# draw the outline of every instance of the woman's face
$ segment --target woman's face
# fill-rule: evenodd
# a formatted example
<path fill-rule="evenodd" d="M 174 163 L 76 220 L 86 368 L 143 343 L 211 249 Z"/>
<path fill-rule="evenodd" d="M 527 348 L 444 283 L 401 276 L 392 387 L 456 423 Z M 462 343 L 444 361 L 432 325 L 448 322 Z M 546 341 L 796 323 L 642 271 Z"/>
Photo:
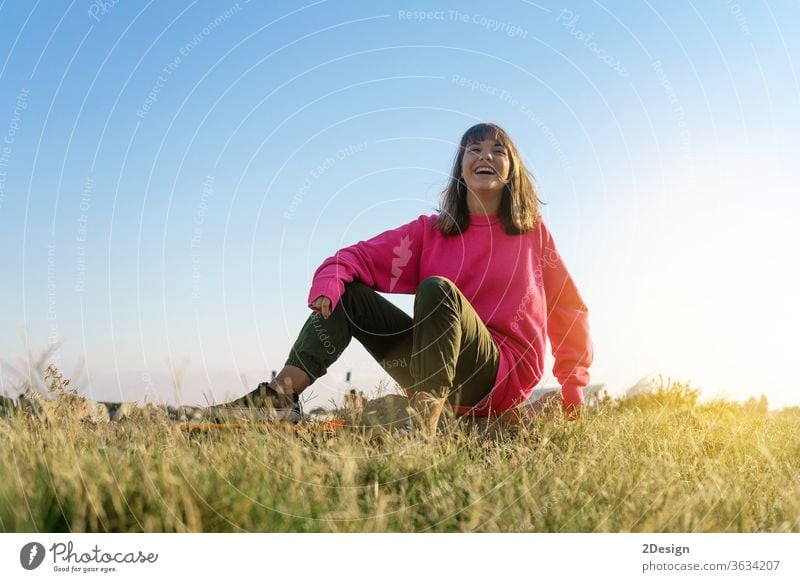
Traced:
<path fill-rule="evenodd" d="M 474 142 L 467 144 L 463 157 L 461 169 L 463 178 L 469 190 L 477 194 L 500 194 L 507 182 L 510 170 L 509 152 L 502 143 L 493 139 L 487 139 L 480 142 Z"/>

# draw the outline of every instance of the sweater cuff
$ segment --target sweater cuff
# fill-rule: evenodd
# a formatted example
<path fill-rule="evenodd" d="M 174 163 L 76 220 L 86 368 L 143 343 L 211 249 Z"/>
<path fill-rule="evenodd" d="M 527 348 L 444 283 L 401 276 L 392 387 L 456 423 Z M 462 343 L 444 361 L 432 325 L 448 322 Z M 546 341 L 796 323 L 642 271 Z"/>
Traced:
<path fill-rule="evenodd" d="M 311 290 L 310 290 L 307 302 L 308 307 L 311 307 L 312 302 L 320 296 L 326 296 L 330 298 L 331 302 L 331 312 L 334 310 L 340 299 L 343 291 L 343 283 L 334 277 L 327 277 L 318 279 L 312 282 Z"/>
<path fill-rule="evenodd" d="M 563 408 L 566 409 L 570 407 L 582 405 L 584 401 L 582 386 L 573 384 L 566 384 L 562 386 L 562 400 Z"/>

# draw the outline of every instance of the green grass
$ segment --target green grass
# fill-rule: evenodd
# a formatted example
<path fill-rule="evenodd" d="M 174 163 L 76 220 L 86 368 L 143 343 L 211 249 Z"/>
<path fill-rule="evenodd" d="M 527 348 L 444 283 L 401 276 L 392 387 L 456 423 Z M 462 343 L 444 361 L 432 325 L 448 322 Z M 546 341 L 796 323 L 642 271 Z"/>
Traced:
<path fill-rule="evenodd" d="M 333 435 L 257 429 L 188 436 L 165 419 L 140 416 L 116 423 L 85 423 L 70 413 L 69 393 L 60 394 L 61 409 L 43 419 L 21 413 L 0 419 L 0 530 L 5 532 L 174 531 L 381 532 L 385 531 L 584 532 L 800 532 L 800 408 L 768 414 L 757 407 L 724 402 L 696 403 L 697 393 L 677 384 L 649 395 L 621 401 L 607 400 L 574 423 L 555 415 L 540 418 L 529 428 L 491 438 L 456 424 L 433 439 L 413 434 L 372 439 L 344 430 Z"/>

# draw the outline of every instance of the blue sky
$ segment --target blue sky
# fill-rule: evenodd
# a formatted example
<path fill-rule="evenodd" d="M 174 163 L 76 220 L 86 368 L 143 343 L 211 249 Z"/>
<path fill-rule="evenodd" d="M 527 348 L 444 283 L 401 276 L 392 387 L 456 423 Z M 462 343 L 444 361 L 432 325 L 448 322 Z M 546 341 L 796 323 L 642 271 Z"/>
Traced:
<path fill-rule="evenodd" d="M 126 2 L 0 2 L 0 261 L 5 284 L 0 287 L 0 357 L 6 362 L 2 385 L 8 389 L 26 340 L 34 351 L 63 340 L 56 361 L 92 397 L 110 399 L 174 398 L 172 372 L 181 374 L 182 398 L 188 402 L 238 395 L 281 366 L 307 311 L 306 300 L 312 272 L 334 250 L 434 211 L 462 131 L 478 121 L 494 121 L 509 131 L 541 185 L 545 217 L 589 308 L 596 353 L 593 378 L 616 393 L 654 372 L 693 383 L 707 394 L 739 399 L 765 392 L 773 405 L 800 404 L 794 369 L 800 235 L 797 231 L 800 129 L 800 42 L 789 25 L 800 18 L 797 2 L 484 2 L 142 3 Z M 341 397 L 345 372 L 352 369 L 355 386 L 369 392 L 382 374 L 355 341 L 326 377 L 315 383 L 313 406 Z M 411 297 L 391 296 L 410 312 Z"/>

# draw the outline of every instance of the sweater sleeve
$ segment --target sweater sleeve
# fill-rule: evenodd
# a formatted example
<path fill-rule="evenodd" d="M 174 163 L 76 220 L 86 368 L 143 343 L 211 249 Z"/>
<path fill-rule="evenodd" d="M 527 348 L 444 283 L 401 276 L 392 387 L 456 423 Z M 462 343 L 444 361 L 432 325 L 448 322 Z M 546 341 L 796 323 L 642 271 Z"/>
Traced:
<path fill-rule="evenodd" d="M 589 331 L 588 310 L 556 247 L 551 233 L 542 221 L 542 249 L 541 266 L 547 305 L 547 332 L 555 361 L 553 372 L 561 385 L 563 406 L 567 408 L 584 403 L 582 388 L 589 384 L 590 377 L 588 369 L 593 359 L 593 347 Z"/>
<path fill-rule="evenodd" d="M 341 249 L 332 256 L 324 260 L 315 272 L 308 298 L 309 308 L 314 300 L 323 294 L 331 299 L 331 310 L 335 309 L 344 291 L 344 284 L 357 280 L 378 291 L 394 293 L 414 293 L 419 284 L 420 260 L 427 217 L 423 215 L 417 219 L 400 227 L 382 233 L 372 238 Z"/>

